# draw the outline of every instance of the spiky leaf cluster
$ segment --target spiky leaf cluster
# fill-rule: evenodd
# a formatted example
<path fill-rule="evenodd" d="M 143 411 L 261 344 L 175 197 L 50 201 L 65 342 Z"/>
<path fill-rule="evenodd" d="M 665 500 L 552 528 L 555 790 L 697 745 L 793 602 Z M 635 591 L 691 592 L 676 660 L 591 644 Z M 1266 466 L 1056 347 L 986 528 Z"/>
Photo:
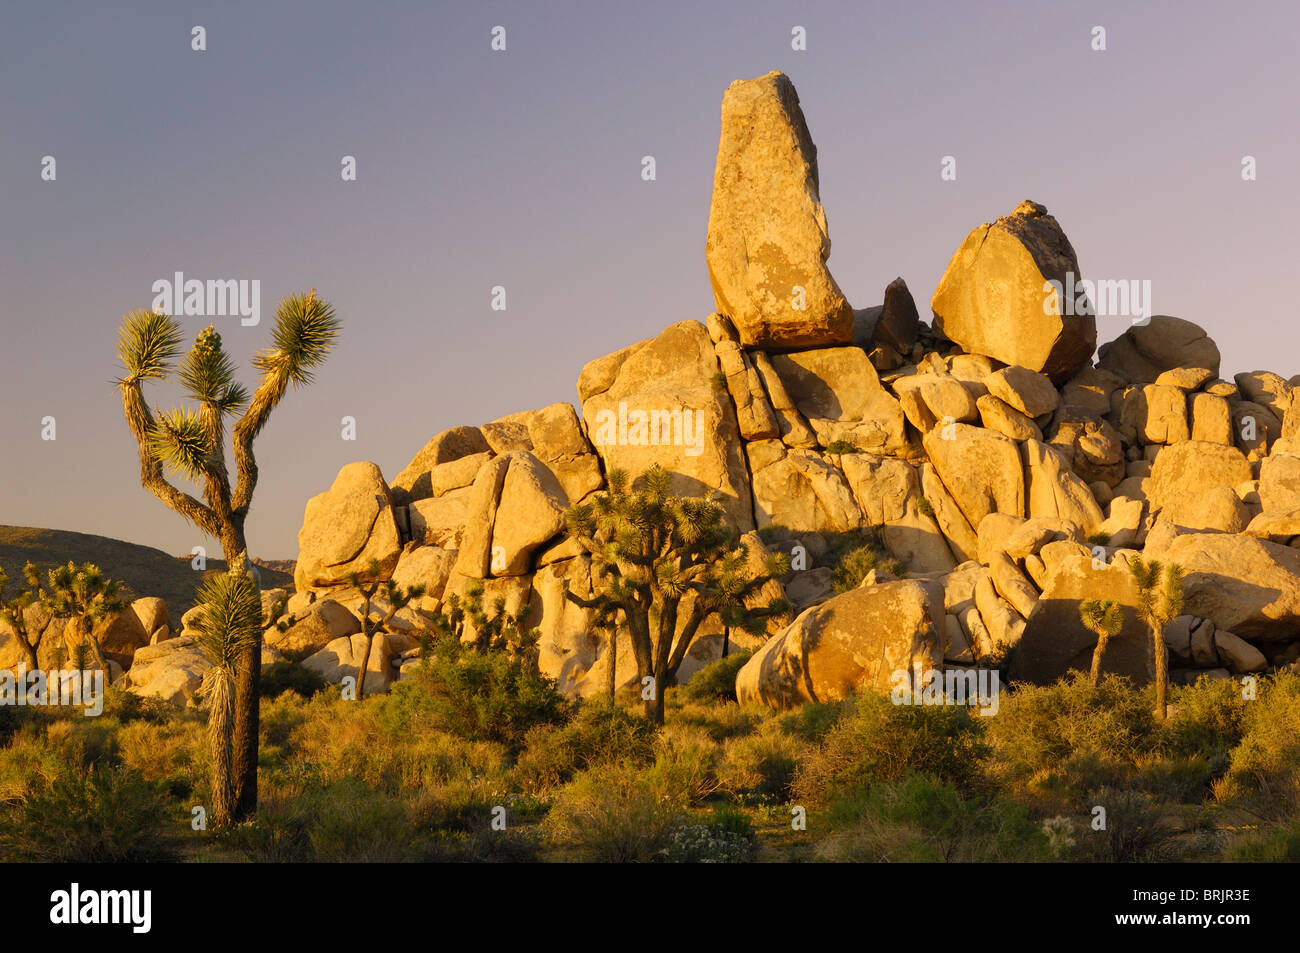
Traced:
<path fill-rule="evenodd" d="M 225 573 L 211 575 L 197 592 L 198 604 L 203 608 L 193 623 L 197 633 L 196 641 L 212 665 L 227 672 L 233 671 L 240 653 L 249 646 L 256 644 L 264 623 L 259 589 L 249 576 L 233 576 Z"/>

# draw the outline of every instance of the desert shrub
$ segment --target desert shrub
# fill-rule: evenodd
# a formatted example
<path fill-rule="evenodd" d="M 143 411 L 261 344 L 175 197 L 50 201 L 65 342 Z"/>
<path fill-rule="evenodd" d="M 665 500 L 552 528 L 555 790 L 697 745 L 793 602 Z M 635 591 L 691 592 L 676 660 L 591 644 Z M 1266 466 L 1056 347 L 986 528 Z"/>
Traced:
<path fill-rule="evenodd" d="M 722 761 L 718 769 L 718 777 L 723 788 L 735 795 L 756 795 L 762 798 L 785 800 L 789 798 L 804 746 L 799 740 L 785 733 L 776 722 L 768 722 L 756 734 L 730 739 L 725 743 Z"/>
<path fill-rule="evenodd" d="M 5 852 L 11 859 L 36 862 L 79 863 L 163 861 L 174 858 L 174 849 L 167 834 L 180 830 L 183 820 L 178 810 L 164 800 L 160 784 L 147 781 L 130 768 L 103 768 L 86 771 L 66 771 L 43 790 L 36 792 L 8 812 L 1 835 Z"/>
<path fill-rule="evenodd" d="M 599 765 L 621 763 L 631 766 L 646 766 L 655 759 L 655 727 L 645 718 L 630 712 L 604 697 L 583 701 L 572 720 L 562 725 L 543 725 L 532 728 L 526 737 L 524 749 L 517 762 L 517 772 L 522 784 L 533 790 L 549 790 L 572 779 L 580 771 Z"/>
<path fill-rule="evenodd" d="M 660 799 L 636 768 L 623 764 L 606 764 L 583 772 L 560 791 L 545 823 L 558 842 L 576 853 L 581 859 L 599 862 L 647 862 L 655 859 L 681 821 L 680 809 L 674 804 Z"/>
<path fill-rule="evenodd" d="M 120 763 L 137 772 L 146 780 L 164 782 L 171 796 L 185 798 L 193 791 L 195 779 L 206 779 L 207 755 L 203 726 L 200 722 L 179 716 L 162 724 L 139 719 L 122 726 L 117 735 Z"/>
<path fill-rule="evenodd" d="M 1249 703 L 1243 699 L 1240 683 L 1230 679 L 1212 679 L 1201 677 L 1195 685 L 1175 687 L 1170 696 L 1175 708 L 1167 730 L 1169 752 L 1174 755 L 1203 758 L 1215 776 L 1221 775 L 1227 768 L 1231 751 L 1242 739 L 1244 716 Z"/>
<path fill-rule="evenodd" d="M 253 860 L 269 862 L 400 862 L 426 859 L 430 848 L 427 837 L 415 822 L 413 810 L 405 801 L 386 795 L 354 777 L 309 782 L 301 788 L 263 799 L 255 822 L 237 826 L 223 836 L 223 845 Z"/>
<path fill-rule="evenodd" d="M 1294 819 L 1282 824 L 1271 825 L 1243 838 L 1230 848 L 1225 859 L 1230 862 L 1263 863 L 1300 862 L 1300 821 Z"/>
<path fill-rule="evenodd" d="M 1088 812 L 1075 827 L 1074 844 L 1067 855 L 1069 859 L 1088 862 L 1156 862 L 1176 859 L 1176 840 L 1179 832 L 1169 820 L 1165 806 L 1151 795 L 1141 791 L 1102 788 L 1089 794 L 1086 799 Z M 1097 830 L 1093 825 L 1094 807 L 1105 808 L 1105 828 Z"/>
<path fill-rule="evenodd" d="M 1243 715 L 1241 741 L 1229 754 L 1229 767 L 1220 790 L 1224 799 L 1231 800 L 1264 818 L 1291 817 L 1300 811 L 1300 677 L 1284 671 L 1260 682 L 1258 698 L 1248 704 Z"/>
<path fill-rule="evenodd" d="M 851 550 L 842 557 L 834 567 L 833 578 L 834 593 L 840 594 L 858 587 L 866 575 L 872 570 L 883 565 L 881 554 L 875 545 L 864 545 Z"/>
<path fill-rule="evenodd" d="M 830 861 L 911 862 L 973 862 L 1042 861 L 1050 856 L 1049 839 L 1042 829 L 1027 819 L 1022 809 L 1005 799 L 980 795 L 964 796 L 955 785 L 912 773 L 903 779 L 849 790 L 833 803 L 828 814 L 833 831 L 817 848 L 818 859 Z"/>
<path fill-rule="evenodd" d="M 856 697 L 852 714 L 843 718 L 828 732 L 822 744 L 804 759 L 794 782 L 794 797 L 810 803 L 829 803 L 843 791 L 877 782 L 900 781 L 910 773 L 925 774 L 940 782 L 950 782 L 965 793 L 983 786 L 983 763 L 989 751 L 983 739 L 987 719 L 970 713 L 965 706 L 916 706 L 896 705 L 885 695 L 867 694 Z"/>
<path fill-rule="evenodd" d="M 1159 801 L 1170 803 L 1186 803 L 1201 802 L 1210 792 L 1210 784 L 1214 776 L 1214 771 L 1204 756 L 1197 754 L 1190 757 L 1155 755 L 1138 759 L 1131 780 L 1133 788 L 1150 794 Z"/>
<path fill-rule="evenodd" d="M 737 700 L 736 691 L 736 676 L 740 669 L 753 655 L 753 651 L 740 651 L 714 661 L 697 671 L 681 690 L 681 694 L 684 700 L 701 703 L 713 703 Z"/>
<path fill-rule="evenodd" d="M 1050 686 L 1019 685 L 1013 693 L 1003 695 L 998 716 L 985 718 L 988 739 L 994 753 L 989 766 L 998 781 L 1019 798 L 1035 802 L 1045 810 L 1080 810 L 1086 793 L 1097 786 L 1119 784 L 1131 773 L 1138 759 L 1159 750 L 1163 736 L 1152 714 L 1153 704 L 1151 690 L 1134 691 L 1124 678 L 1106 677 L 1095 690 L 1089 683 L 1087 673 L 1074 672 Z"/>
<path fill-rule="evenodd" d="M 816 744 L 824 740 L 825 736 L 846 713 L 852 711 L 852 705 L 841 702 L 808 702 L 793 711 L 780 715 L 778 722 L 782 730 L 806 742 Z"/>
<path fill-rule="evenodd" d="M 275 698 L 287 691 L 293 692 L 303 697 L 308 698 L 325 688 L 326 683 L 319 674 L 297 663 L 281 661 L 262 668 L 259 686 L 260 696 L 264 698 Z"/>
<path fill-rule="evenodd" d="M 771 710 L 760 704 L 747 705 L 688 703 L 676 707 L 671 713 L 671 721 L 701 728 L 707 732 L 714 741 L 722 742 L 728 739 L 752 734 L 773 717 Z"/>
<path fill-rule="evenodd" d="M 141 720 L 155 724 L 162 724 L 177 717 L 176 709 L 168 702 L 160 698 L 149 696 L 141 696 L 121 688 L 109 686 L 105 691 L 104 710 L 98 720 L 113 720 L 122 724 Z"/>
<path fill-rule="evenodd" d="M 67 770 L 59 753 L 46 744 L 43 724 L 29 720 L 12 736 L 8 745 L 0 748 L 0 804 L 17 804 L 33 793 L 44 790 Z"/>
<path fill-rule="evenodd" d="M 673 724 L 660 730 L 655 740 L 655 761 L 645 774 L 646 780 L 660 798 L 683 804 L 696 804 L 704 801 L 716 792 L 720 786 L 718 771 L 722 747 L 702 729 L 682 724 Z"/>
<path fill-rule="evenodd" d="M 526 733 L 536 725 L 562 722 L 568 715 L 567 701 L 557 692 L 554 681 L 539 674 L 521 657 L 504 651 L 478 651 L 449 637 L 438 640 L 428 664 L 418 667 L 412 679 L 395 683 L 382 718 L 390 730 L 408 725 L 413 721 L 428 720 L 439 727 L 466 739 L 496 741 L 516 750 L 522 747 Z"/>

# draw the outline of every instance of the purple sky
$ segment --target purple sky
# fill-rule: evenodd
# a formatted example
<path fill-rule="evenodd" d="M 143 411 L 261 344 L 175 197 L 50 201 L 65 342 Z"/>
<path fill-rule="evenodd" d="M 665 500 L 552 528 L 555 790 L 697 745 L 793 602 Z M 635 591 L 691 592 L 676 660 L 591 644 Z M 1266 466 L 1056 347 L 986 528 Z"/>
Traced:
<path fill-rule="evenodd" d="M 189 277 L 261 279 L 263 325 L 245 329 L 236 318 L 212 318 L 241 366 L 262 343 L 279 297 L 315 285 L 346 323 L 337 349 L 311 389 L 290 393 L 257 445 L 261 477 L 248 527 L 250 550 L 263 558 L 293 558 L 305 500 L 326 488 L 344 462 L 369 458 L 391 478 L 436 431 L 568 399 L 584 362 L 713 308 L 703 253 L 722 93 L 729 81 L 781 68 L 794 80 L 819 154 L 822 192 L 833 241 L 830 268 L 855 308 L 878 304 L 888 281 L 902 274 L 923 310 L 950 256 L 970 229 L 1031 198 L 1046 205 L 1073 241 L 1084 277 L 1151 280 L 1155 310 L 1199 322 L 1221 346 L 1225 377 L 1242 370 L 1300 371 L 1292 286 L 1299 240 L 1296 40 L 1300 19 L 1295 3 L 607 3 L 54 3 L 7 4 L 0 14 L 0 354 L 0 522 L 101 533 L 182 553 L 205 540 L 138 485 L 138 460 L 113 387 L 116 331 L 125 311 L 151 306 L 151 283 L 182 269 Z M 340 158 L 357 156 L 358 181 L 340 181 Z M 641 156 L 656 156 L 658 181 L 640 180 Z M 492 286 L 507 287 L 508 311 L 489 309 Z M 957 181 L 940 181 L 942 156 L 957 157 Z M 1257 157 L 1258 181 L 1241 181 L 1242 156 Z M 1099 320 L 1101 341 L 1120 334 L 1125 320 Z M 207 28 L 207 51 L 189 49 L 193 25 Z M 507 52 L 490 51 L 490 30 L 506 27 Z M 792 26 L 806 27 L 808 50 L 791 51 Z M 356 442 L 340 439 L 342 416 L 357 418 Z M 42 156 L 56 157 L 57 181 L 41 181 Z M 1106 27 L 1107 51 L 1091 51 L 1093 26 Z M 41 419 L 56 417 L 57 440 L 41 440 Z M 154 388 L 150 400 L 170 407 L 176 391 Z M 183 318 L 188 337 L 211 319 Z"/>

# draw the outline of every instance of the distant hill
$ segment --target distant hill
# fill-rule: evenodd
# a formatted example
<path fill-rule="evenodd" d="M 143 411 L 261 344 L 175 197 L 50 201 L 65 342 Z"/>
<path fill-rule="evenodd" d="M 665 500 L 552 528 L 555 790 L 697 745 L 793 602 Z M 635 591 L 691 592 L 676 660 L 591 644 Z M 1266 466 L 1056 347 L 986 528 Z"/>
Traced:
<path fill-rule="evenodd" d="M 165 599 L 173 622 L 178 623 L 181 615 L 195 604 L 195 591 L 203 575 L 191 568 L 190 557 L 177 557 L 157 549 L 107 537 L 53 529 L 0 525 L 0 563 L 14 580 L 20 579 L 23 565 L 32 560 L 42 571 L 70 561 L 95 563 L 110 577 L 130 587 L 133 597 L 157 596 Z M 292 575 L 258 562 L 263 588 L 283 587 L 292 589 Z M 222 570 L 226 568 L 223 560 L 208 559 L 207 570 Z M 292 566 L 292 561 L 276 561 L 276 565 L 285 564 Z"/>

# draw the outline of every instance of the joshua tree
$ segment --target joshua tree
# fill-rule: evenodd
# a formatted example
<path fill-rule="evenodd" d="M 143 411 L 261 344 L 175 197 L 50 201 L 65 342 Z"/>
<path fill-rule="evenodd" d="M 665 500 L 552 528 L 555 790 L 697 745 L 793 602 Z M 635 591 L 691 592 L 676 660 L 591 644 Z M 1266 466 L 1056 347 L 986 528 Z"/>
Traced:
<path fill-rule="evenodd" d="M 4 622 L 13 633 L 22 651 L 28 670 L 39 669 L 37 649 L 41 633 L 29 634 L 25 610 L 37 601 L 40 584 L 39 571 L 33 563 L 27 561 L 23 571 L 26 588 L 18 590 L 13 597 L 5 596 L 10 577 L 0 566 L 0 622 Z"/>
<path fill-rule="evenodd" d="M 146 380 L 168 380 L 182 343 L 181 328 L 173 317 L 149 311 L 135 311 L 125 316 L 117 350 L 125 373 L 117 382 L 126 419 L 137 444 L 143 486 L 203 532 L 219 540 L 231 576 L 249 574 L 244 527 L 259 474 L 252 446 L 289 387 L 306 386 L 329 353 L 339 328 L 334 309 L 313 291 L 283 299 L 277 307 L 270 346 L 257 355 L 252 364 L 262 375 L 252 395 L 235 380 L 235 368 L 212 326 L 200 333 L 179 367 L 178 379 L 188 396 L 199 404 L 197 412 L 186 407 L 152 413 L 143 393 Z M 247 816 L 256 808 L 260 637 L 244 648 L 236 670 L 234 761 L 237 820 Z M 232 486 L 226 463 L 224 423 L 242 410 L 231 432 L 236 481 Z M 168 482 L 165 468 L 201 486 L 202 501 Z"/>
<path fill-rule="evenodd" d="M 646 716 L 658 725 L 663 723 L 664 689 L 671 683 L 702 622 L 716 612 L 725 626 L 761 633 L 768 618 L 788 611 L 790 605 L 779 598 L 762 607 L 753 604 L 763 584 L 788 570 L 788 560 L 783 555 L 769 555 L 763 575 L 750 574 L 746 547 L 735 544 L 733 531 L 722 521 L 722 509 L 711 500 L 670 496 L 670 474 L 655 464 L 639 478 L 641 489 L 629 488 L 626 473 L 616 468 L 609 473 L 609 491 L 597 495 L 593 503 L 572 506 L 565 515 L 569 533 L 592 558 L 593 576 L 602 587 L 588 600 L 568 589 L 565 596 L 576 605 L 597 611 L 599 620 L 607 620 L 619 609 L 630 634 L 640 680 L 652 679 L 646 697 Z"/>
<path fill-rule="evenodd" d="M 95 624 L 124 609 L 127 603 L 120 597 L 118 583 L 107 578 L 97 566 L 88 562 L 78 566 L 71 562 L 48 571 L 48 589 L 39 590 L 38 597 L 43 608 L 54 618 L 69 617 L 75 620 L 79 636 L 79 644 L 85 646 L 96 667 L 107 675 L 107 666 L 94 631 Z"/>
<path fill-rule="evenodd" d="M 1094 688 L 1098 686 L 1100 678 L 1102 661 L 1109 639 L 1118 635 L 1122 627 L 1123 619 L 1121 607 L 1114 600 L 1086 600 L 1079 605 L 1079 612 L 1081 623 L 1096 635 L 1098 640 L 1093 654 L 1090 673 L 1090 682 Z"/>
<path fill-rule="evenodd" d="M 235 781 L 232 745 L 236 675 L 240 658 L 250 645 L 257 645 L 264 624 L 259 590 L 251 577 L 216 574 L 207 580 L 199 590 L 198 597 L 202 611 L 194 623 L 198 633 L 197 640 L 211 665 L 204 676 L 199 692 L 209 699 L 208 739 L 213 823 L 216 828 L 229 827 L 235 812 Z"/>
<path fill-rule="evenodd" d="M 1175 563 L 1163 568 L 1158 561 L 1144 562 L 1139 556 L 1131 564 L 1131 571 L 1139 591 L 1137 612 L 1151 629 L 1155 669 L 1156 711 L 1162 722 L 1167 716 L 1168 664 L 1168 650 L 1164 640 L 1163 632 L 1168 623 L 1182 612 L 1184 598 L 1182 568 Z"/>
<path fill-rule="evenodd" d="M 363 600 L 361 617 L 362 633 L 365 638 L 365 650 L 361 657 L 356 687 L 357 698 L 361 699 L 374 635 L 378 632 L 384 631 L 398 611 L 408 605 L 411 601 L 424 595 L 425 587 L 421 585 L 402 588 L 391 580 L 364 583 L 362 575 L 354 571 L 348 574 L 349 583 L 361 593 Z M 378 593 L 387 604 L 387 608 L 379 619 L 372 618 L 371 611 L 372 601 Z M 376 581 L 382 572 L 378 559 L 370 559 L 365 577 Z"/>

